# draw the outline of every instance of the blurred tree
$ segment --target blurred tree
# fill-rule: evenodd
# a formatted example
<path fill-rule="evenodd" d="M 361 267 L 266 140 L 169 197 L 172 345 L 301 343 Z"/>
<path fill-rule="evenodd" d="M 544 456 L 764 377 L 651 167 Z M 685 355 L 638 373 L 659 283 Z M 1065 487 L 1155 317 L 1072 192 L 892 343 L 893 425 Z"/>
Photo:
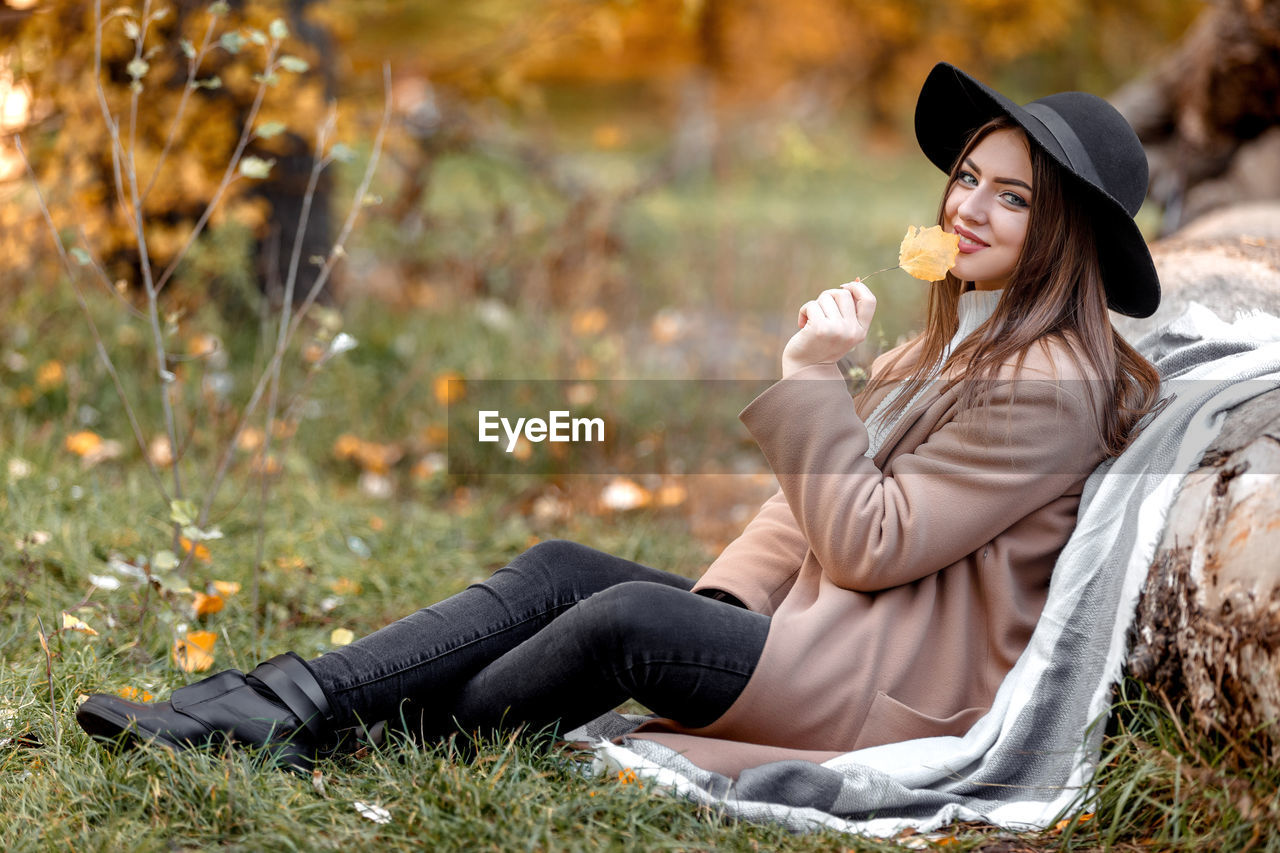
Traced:
<path fill-rule="evenodd" d="M 952 61 L 980 75 L 1022 85 L 1028 92 L 1079 87 L 1106 91 L 1133 75 L 1185 29 L 1203 0 L 1133 0 L 1122 5 L 1106 0 L 804 0 L 549 0 L 533 4 L 515 0 L 474 0 L 464 5 L 389 0 L 374 11 L 361 9 L 361 39 L 351 47 L 356 63 L 371 65 L 391 52 L 401 70 L 413 69 L 438 82 L 475 95 L 495 95 L 537 106 L 540 84 L 642 81 L 671 91 L 673 104 L 689 104 L 705 97 L 689 91 L 710 85 L 716 108 L 739 108 L 794 95 L 797 84 L 818 89 L 833 102 L 863 106 L 877 122 L 895 121 L 911 109 L 917 87 L 933 62 Z"/>
<path fill-rule="evenodd" d="M 8 0 L 0 5 L 0 44 L 6 69 L 31 95 L 23 136 L 39 180 L 65 242 L 79 244 L 82 228 L 87 249 L 100 259 L 113 279 L 135 284 L 141 257 L 129 217 L 132 201 L 118 197 L 110 136 L 101 113 L 98 84 L 136 166 L 149 257 L 156 276 L 177 256 L 217 190 L 259 93 L 258 76 L 264 68 L 265 35 L 276 18 L 287 22 L 289 34 L 280 52 L 296 57 L 289 65 L 306 73 L 277 73 L 258 111 L 246 154 L 275 162 L 266 181 L 235 177 L 209 222 L 212 229 L 231 222 L 253 234 L 260 246 L 257 274 L 264 284 L 283 280 L 310 163 L 315 130 L 323 121 L 335 86 L 325 60 L 331 53 L 324 27 L 305 17 L 309 0 L 237 0 L 215 21 L 205 0 L 103 4 L 102 78 L 94 79 L 95 3 L 91 0 Z M 28 205 L 0 207 L 0 246 L 12 269 L 22 269 L 47 246 L 46 226 Z M 328 184 L 320 186 L 304 242 L 304 258 L 329 249 Z M 187 90 L 189 63 L 209 32 L 213 38 L 196 74 L 199 84 Z M 315 277 L 315 267 L 303 264 L 297 284 L 300 299 Z M 136 111 L 130 103 L 136 88 Z"/>

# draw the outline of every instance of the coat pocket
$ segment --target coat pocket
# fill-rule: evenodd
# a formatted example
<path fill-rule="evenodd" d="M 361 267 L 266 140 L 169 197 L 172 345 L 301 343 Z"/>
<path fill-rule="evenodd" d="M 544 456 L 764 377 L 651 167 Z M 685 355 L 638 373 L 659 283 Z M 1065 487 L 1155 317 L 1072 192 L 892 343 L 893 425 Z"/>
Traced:
<path fill-rule="evenodd" d="M 937 736 L 961 736 L 979 719 L 987 712 L 987 707 L 978 706 L 967 708 L 946 717 L 929 716 L 895 699 L 882 691 L 878 691 L 856 739 L 853 749 L 860 749 L 887 743 Z"/>

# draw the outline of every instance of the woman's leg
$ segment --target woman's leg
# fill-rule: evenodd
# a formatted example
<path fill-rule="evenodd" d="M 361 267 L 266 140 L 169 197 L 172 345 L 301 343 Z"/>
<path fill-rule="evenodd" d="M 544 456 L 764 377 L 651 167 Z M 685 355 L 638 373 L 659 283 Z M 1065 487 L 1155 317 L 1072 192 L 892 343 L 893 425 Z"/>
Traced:
<path fill-rule="evenodd" d="M 683 597 L 704 600 L 686 593 L 693 581 L 571 542 L 552 540 L 534 546 L 483 582 L 406 617 L 352 643 L 308 662 L 333 707 L 335 727 L 386 720 L 396 721 L 409 710 L 401 706 L 407 700 L 432 718 L 431 729 L 446 724 L 463 686 L 488 665 L 529 639 L 579 602 L 616 585 L 638 580 L 680 592 Z M 542 669 L 555 669 L 555 661 L 545 660 Z"/>
<path fill-rule="evenodd" d="M 770 624 L 770 617 L 672 587 L 648 582 L 627 582 L 608 588 L 575 605 L 532 636 L 481 670 L 465 684 L 451 713 L 463 730 L 495 728 L 504 721 L 540 727 L 557 723 L 566 730 L 606 712 L 631 697 L 659 714 L 691 727 L 707 725 L 723 714 L 743 690 L 761 655 Z"/>
<path fill-rule="evenodd" d="M 490 579 L 308 664 L 292 653 L 277 655 L 246 674 L 231 669 L 174 691 L 168 701 L 140 704 L 109 694 L 93 694 L 77 709 L 77 720 L 90 735 L 122 746 L 151 741 L 177 749 L 228 741 L 261 748 L 283 766 L 306 773 L 335 730 L 361 721 L 398 720 L 403 701 L 417 701 L 425 733 L 445 732 L 454 717 L 469 725 L 495 725 L 511 707 L 514 721 L 538 722 L 586 720 L 631 695 L 658 711 L 694 725 L 717 717 L 737 696 L 759 657 L 769 618 L 689 593 L 692 581 L 568 542 L 548 542 L 530 549 Z"/>

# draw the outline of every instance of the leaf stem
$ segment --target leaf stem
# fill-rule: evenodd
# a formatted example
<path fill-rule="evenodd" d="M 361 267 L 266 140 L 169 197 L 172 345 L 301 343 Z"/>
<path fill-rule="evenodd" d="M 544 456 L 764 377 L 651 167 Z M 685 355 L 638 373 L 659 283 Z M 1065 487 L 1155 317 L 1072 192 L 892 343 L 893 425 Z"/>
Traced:
<path fill-rule="evenodd" d="M 858 280 L 864 281 L 869 278 L 884 272 L 899 268 L 901 265 L 894 265 L 894 266 L 883 268 L 863 276 L 860 276 Z"/>

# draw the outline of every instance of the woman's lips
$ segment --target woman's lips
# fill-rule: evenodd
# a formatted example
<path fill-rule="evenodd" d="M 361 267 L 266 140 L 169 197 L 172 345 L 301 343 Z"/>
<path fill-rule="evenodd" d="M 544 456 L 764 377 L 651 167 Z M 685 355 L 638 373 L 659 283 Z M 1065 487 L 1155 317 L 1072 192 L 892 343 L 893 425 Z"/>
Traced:
<path fill-rule="evenodd" d="M 982 241 L 970 232 L 958 226 L 954 226 L 954 232 L 960 236 L 958 248 L 961 253 L 974 253 L 990 245 Z"/>

